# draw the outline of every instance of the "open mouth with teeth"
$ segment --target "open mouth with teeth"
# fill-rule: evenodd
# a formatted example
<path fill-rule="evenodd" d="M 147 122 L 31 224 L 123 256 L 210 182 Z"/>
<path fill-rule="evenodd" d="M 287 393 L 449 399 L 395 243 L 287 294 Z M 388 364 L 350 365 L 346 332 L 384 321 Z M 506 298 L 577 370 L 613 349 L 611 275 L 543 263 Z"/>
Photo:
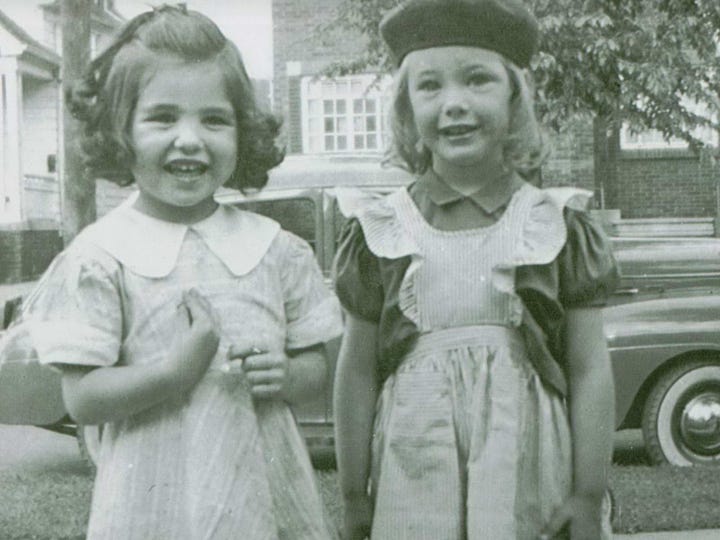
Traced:
<path fill-rule="evenodd" d="M 462 136 L 475 131 L 478 129 L 477 126 L 471 125 L 457 125 L 455 126 L 450 126 L 439 129 L 439 133 L 443 136 L 452 137 Z"/>
<path fill-rule="evenodd" d="M 175 160 L 168 163 L 164 166 L 164 170 L 174 175 L 189 176 L 195 176 L 200 175 L 207 171 L 208 165 L 199 161 L 189 160 Z"/>

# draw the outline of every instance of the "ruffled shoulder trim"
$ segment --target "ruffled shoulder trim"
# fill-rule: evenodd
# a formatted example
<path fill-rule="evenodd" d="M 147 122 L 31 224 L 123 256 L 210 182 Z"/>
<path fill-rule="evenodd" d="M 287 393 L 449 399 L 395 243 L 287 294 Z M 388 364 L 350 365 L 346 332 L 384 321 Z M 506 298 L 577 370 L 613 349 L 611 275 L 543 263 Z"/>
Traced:
<path fill-rule="evenodd" d="M 567 207 L 579 210 L 586 209 L 592 196 L 592 192 L 580 188 L 564 187 L 541 189 L 526 184 L 518 195 L 520 199 L 514 209 L 513 219 L 521 221 L 522 225 L 518 231 L 520 235 L 516 244 L 510 264 L 514 266 L 545 264 L 552 262 L 558 255 L 567 241 L 567 228 L 563 211 Z"/>
<path fill-rule="evenodd" d="M 378 257 L 390 259 L 396 259 L 418 253 L 418 247 L 399 218 L 398 211 L 398 204 L 403 196 L 407 196 L 405 189 L 400 189 L 388 195 L 380 194 L 376 192 L 354 188 L 336 188 L 335 193 L 341 213 L 348 218 L 355 218 L 360 224 L 369 250 Z"/>
<path fill-rule="evenodd" d="M 519 325 L 522 319 L 523 308 L 521 300 L 515 291 L 515 269 L 520 266 L 528 266 L 549 264 L 558 257 L 567 241 L 568 233 L 564 215 L 565 207 L 581 208 L 586 206 L 592 194 L 586 190 L 565 187 L 542 189 L 526 184 L 516 194 L 508 210 L 511 223 L 516 223 L 514 238 L 506 259 L 494 268 L 492 277 L 494 286 L 500 291 L 511 295 L 514 299 L 511 317 L 514 324 Z"/>

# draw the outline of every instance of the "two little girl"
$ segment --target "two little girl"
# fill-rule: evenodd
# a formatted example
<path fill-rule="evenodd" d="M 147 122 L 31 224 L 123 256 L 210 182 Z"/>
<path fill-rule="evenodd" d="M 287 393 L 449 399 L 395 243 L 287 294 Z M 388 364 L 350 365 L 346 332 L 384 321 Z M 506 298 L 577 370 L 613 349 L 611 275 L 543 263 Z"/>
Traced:
<path fill-rule="evenodd" d="M 522 176 L 540 166 L 546 152 L 534 114 L 527 69 L 538 40 L 537 22 L 518 0 L 410 0 L 388 14 L 380 29 L 398 65 L 392 120 L 394 152 L 418 178 L 408 187 L 381 199 L 353 192 L 339 195 L 340 208 L 351 217 L 336 260 L 336 287 L 347 316 L 335 390 L 338 462 L 345 507 L 345 539 L 536 538 L 568 533 L 571 538 L 606 538 L 609 534 L 605 493 L 613 427 L 612 384 L 599 313 L 591 307 L 611 290 L 618 275 L 606 238 L 572 196 L 530 186 Z M 315 394 L 326 381 L 322 344 L 342 332 L 338 305 L 325 286 L 309 246 L 265 217 L 218 205 L 212 196 L 219 187 L 260 188 L 281 157 L 274 145 L 278 123 L 259 112 L 238 51 L 207 18 L 184 9 L 164 7 L 134 18 L 113 45 L 95 60 L 69 97 L 70 108 L 85 125 L 84 149 L 93 175 L 137 185 L 139 194 L 82 232 L 53 264 L 24 306 L 22 321 L 12 330 L 32 339 L 39 360 L 62 370 L 65 405 L 78 422 L 104 426 L 88 534 L 91 539 L 330 538 L 309 460 L 288 406 Z"/>

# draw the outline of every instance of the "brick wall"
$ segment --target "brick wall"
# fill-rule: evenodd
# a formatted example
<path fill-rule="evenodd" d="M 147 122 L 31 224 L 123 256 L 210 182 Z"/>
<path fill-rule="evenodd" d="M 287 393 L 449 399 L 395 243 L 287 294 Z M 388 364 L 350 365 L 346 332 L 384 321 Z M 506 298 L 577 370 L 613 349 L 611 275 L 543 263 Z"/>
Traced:
<path fill-rule="evenodd" d="M 57 230 L 0 230 L 0 283 L 15 283 L 37 279 L 48 266 L 54 257 L 62 248 L 62 240 Z"/>
<path fill-rule="evenodd" d="M 712 217 L 716 215 L 716 185 L 720 180 L 720 169 L 714 169 L 709 160 L 702 160 L 682 150 L 666 150 L 662 151 L 623 151 L 618 166 L 618 184 L 616 188 L 617 198 L 614 203 L 624 218 L 669 217 Z"/>
<path fill-rule="evenodd" d="M 576 119 L 569 123 L 567 129 L 561 133 L 548 133 L 548 139 L 550 150 L 548 160 L 543 168 L 543 186 L 575 186 L 594 191 L 593 137 L 592 122 L 587 119 Z"/>
<path fill-rule="evenodd" d="M 0 284 L 23 282 L 38 278 L 64 246 L 60 230 L 60 218 L 59 193 L 57 182 L 49 177 L 37 177 L 26 181 L 25 190 L 26 214 L 28 221 L 11 226 L 5 229 L 0 229 Z M 122 188 L 105 180 L 96 183 L 96 201 L 98 218 L 104 215 L 128 197 L 135 190 L 133 186 Z"/>
<path fill-rule="evenodd" d="M 302 141 L 300 107 L 300 81 L 303 76 L 317 74 L 330 64 L 338 60 L 351 58 L 364 49 L 364 42 L 362 36 L 350 34 L 336 23 L 342 15 L 341 10 L 342 2 L 338 0 L 273 0 L 272 12 L 273 20 L 273 46 L 274 78 L 273 111 L 286 120 L 283 132 L 289 154 L 302 152 Z M 300 72 L 288 75 L 287 62 L 295 62 Z"/>

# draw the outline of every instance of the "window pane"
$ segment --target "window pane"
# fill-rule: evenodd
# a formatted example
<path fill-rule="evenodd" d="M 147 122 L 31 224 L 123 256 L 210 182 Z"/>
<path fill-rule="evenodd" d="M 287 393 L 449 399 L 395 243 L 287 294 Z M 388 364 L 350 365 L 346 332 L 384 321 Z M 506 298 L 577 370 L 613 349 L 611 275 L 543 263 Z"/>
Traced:
<path fill-rule="evenodd" d="M 340 133 L 346 133 L 347 131 L 347 119 L 344 117 L 339 117 L 341 118 L 337 118 L 337 132 Z"/>
<path fill-rule="evenodd" d="M 369 149 L 373 149 L 377 148 L 377 140 L 376 135 L 368 135 L 367 138 L 367 148 Z"/>
<path fill-rule="evenodd" d="M 354 117 L 353 120 L 353 128 L 355 132 L 360 132 L 364 131 L 364 126 L 363 117 Z"/>
<path fill-rule="evenodd" d="M 347 137 L 342 135 L 337 137 L 337 149 L 340 150 L 346 150 L 347 148 Z"/>
<path fill-rule="evenodd" d="M 364 112 L 363 111 L 363 100 L 361 99 L 357 99 L 353 100 L 353 111 L 355 114 Z"/>
<path fill-rule="evenodd" d="M 375 100 L 365 99 L 366 112 L 370 113 L 374 113 L 376 109 L 376 104 Z"/>
<path fill-rule="evenodd" d="M 332 118 L 325 118 L 324 121 L 324 129 L 325 133 L 332 133 L 335 131 L 334 126 L 334 119 Z"/>
<path fill-rule="evenodd" d="M 321 133 L 321 131 L 322 123 L 320 118 L 310 118 L 308 123 L 309 133 L 315 135 L 313 134 L 317 134 Z"/>
<path fill-rule="evenodd" d="M 324 100 L 323 103 L 323 108 L 324 114 L 333 114 L 334 110 L 334 102 L 331 100 Z"/>
<path fill-rule="evenodd" d="M 336 100 L 335 104 L 336 108 L 336 113 L 339 114 L 345 114 L 346 110 L 346 101 L 344 100 Z"/>
<path fill-rule="evenodd" d="M 355 149 L 363 149 L 365 148 L 364 141 L 364 137 L 361 135 L 355 135 L 354 140 Z"/>
<path fill-rule="evenodd" d="M 376 130 L 376 118 L 373 116 L 368 116 L 366 119 L 366 128 L 368 132 L 375 132 Z"/>
<path fill-rule="evenodd" d="M 308 104 L 309 114 L 312 115 L 320 115 L 321 113 L 321 107 L 320 100 L 309 100 Z"/>
<path fill-rule="evenodd" d="M 333 151 L 335 148 L 335 144 L 334 137 L 330 135 L 326 135 L 325 138 L 325 150 L 328 151 Z"/>
<path fill-rule="evenodd" d="M 322 145 L 322 141 L 321 137 L 310 137 L 309 142 L 309 150 L 311 153 L 315 153 L 320 152 L 323 150 Z"/>

